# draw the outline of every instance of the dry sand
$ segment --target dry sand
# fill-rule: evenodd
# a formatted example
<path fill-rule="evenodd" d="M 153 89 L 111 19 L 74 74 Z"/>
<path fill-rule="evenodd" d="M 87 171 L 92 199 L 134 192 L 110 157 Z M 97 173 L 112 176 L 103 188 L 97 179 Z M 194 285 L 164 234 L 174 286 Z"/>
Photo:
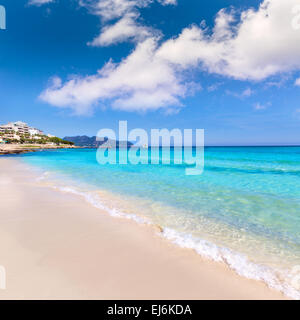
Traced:
<path fill-rule="evenodd" d="M 0 290 L 0 299 L 284 299 L 283 295 L 268 288 L 262 283 L 240 277 L 224 265 L 205 260 L 191 250 L 181 249 L 161 238 L 153 228 L 139 225 L 132 221 L 114 218 L 85 202 L 81 197 L 60 192 L 38 184 L 35 174 L 17 159 L 0 157 L 0 265 L 4 266 L 6 271 L 6 290 Z"/>

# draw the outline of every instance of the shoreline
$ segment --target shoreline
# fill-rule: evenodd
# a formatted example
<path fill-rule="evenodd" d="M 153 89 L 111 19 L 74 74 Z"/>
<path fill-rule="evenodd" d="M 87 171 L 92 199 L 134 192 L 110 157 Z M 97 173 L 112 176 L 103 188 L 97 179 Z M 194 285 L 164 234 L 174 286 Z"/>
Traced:
<path fill-rule="evenodd" d="M 20 144 L 0 144 L 0 156 L 11 155 L 25 154 L 26 153 L 41 151 L 46 150 L 69 149 L 99 149 L 106 148 L 110 149 L 110 147 L 102 146 L 97 147 L 85 146 L 80 146 L 72 145 L 74 146 L 66 145 L 52 145 L 44 144 L 46 145 L 41 144 L 29 145 L 29 146 L 25 144 L 24 145 Z"/>
<path fill-rule="evenodd" d="M 1 201 L 0 220 L 0 264 L 7 268 L 7 291 L 0 290 L 0 299 L 16 298 L 39 299 L 219 299 L 288 299 L 280 293 L 269 288 L 261 282 L 240 277 L 231 270 L 222 264 L 204 259 L 191 250 L 180 248 L 158 236 L 153 228 L 137 224 L 132 221 L 124 219 L 116 219 L 87 203 L 78 196 L 56 191 L 46 187 L 42 187 L 35 183 L 36 177 L 33 172 L 25 169 L 26 166 L 16 159 L 0 158 L 1 168 L 0 190 L 4 197 Z M 21 267 L 23 262 L 25 269 Z"/>
<path fill-rule="evenodd" d="M 76 149 L 81 147 L 66 145 L 59 145 L 39 144 L 32 145 L 28 144 L 0 144 L 0 156 L 3 155 L 13 155 L 22 154 L 26 153 L 39 151 L 43 150 L 58 149 Z"/>

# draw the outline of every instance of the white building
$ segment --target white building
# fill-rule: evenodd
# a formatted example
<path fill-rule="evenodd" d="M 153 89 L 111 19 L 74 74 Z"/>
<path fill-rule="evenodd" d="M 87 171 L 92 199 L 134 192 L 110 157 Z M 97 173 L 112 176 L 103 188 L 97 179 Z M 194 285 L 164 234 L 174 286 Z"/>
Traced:
<path fill-rule="evenodd" d="M 34 128 L 29 128 L 29 134 L 32 136 L 40 134 L 38 132 L 40 131 Z"/>
<path fill-rule="evenodd" d="M 20 121 L 16 121 L 18 122 L 13 123 L 13 125 L 15 129 L 16 132 L 20 135 L 28 135 L 29 133 L 29 126 L 25 123 Z"/>
<path fill-rule="evenodd" d="M 18 122 L 10 123 L 3 125 L 0 126 L 0 132 L 13 135 L 16 134 L 20 135 L 24 135 L 29 134 L 29 128 L 27 124 L 23 122 L 19 121 Z"/>
<path fill-rule="evenodd" d="M 22 136 L 27 135 L 33 136 L 40 135 L 44 135 L 43 131 L 40 130 L 32 127 L 29 127 L 28 124 L 21 121 L 18 121 L 13 123 L 9 123 L 5 125 L 1 125 L 0 128 L 0 133 L 4 133 L 6 138 L 15 139 L 19 139 L 21 135 Z"/>
<path fill-rule="evenodd" d="M 30 126 L 29 130 L 29 134 L 32 136 L 39 135 L 44 135 L 43 131 L 39 130 L 40 129 L 32 128 Z"/>
<path fill-rule="evenodd" d="M 9 124 L 3 125 L 0 126 L 0 132 L 3 133 L 9 134 L 13 134 L 15 133 L 15 129 L 13 125 L 10 122 Z"/>
<path fill-rule="evenodd" d="M 17 128 L 12 123 L 8 123 L 8 124 L 0 126 L 0 133 L 2 134 L 4 139 L 14 139 L 19 140 L 20 138 L 18 134 L 17 133 Z"/>

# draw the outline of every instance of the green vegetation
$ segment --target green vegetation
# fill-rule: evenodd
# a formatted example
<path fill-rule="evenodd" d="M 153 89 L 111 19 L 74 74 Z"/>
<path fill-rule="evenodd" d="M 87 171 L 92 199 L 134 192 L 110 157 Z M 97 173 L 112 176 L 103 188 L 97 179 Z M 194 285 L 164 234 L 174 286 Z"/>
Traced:
<path fill-rule="evenodd" d="M 27 144 L 31 145 L 42 144 L 54 144 L 58 146 L 61 145 L 74 145 L 74 143 L 57 137 L 50 137 L 43 135 L 38 135 L 34 136 L 34 138 L 29 135 L 20 135 L 20 140 L 7 137 L 6 138 L 6 133 L 1 133 L 1 137 L 9 144 L 15 144 L 13 143 L 20 144 Z"/>
<path fill-rule="evenodd" d="M 50 137 L 52 138 L 47 137 L 49 141 L 56 144 L 57 145 L 63 144 L 68 145 L 74 145 L 74 143 L 66 140 L 60 139 L 62 138 L 54 137 Z"/>

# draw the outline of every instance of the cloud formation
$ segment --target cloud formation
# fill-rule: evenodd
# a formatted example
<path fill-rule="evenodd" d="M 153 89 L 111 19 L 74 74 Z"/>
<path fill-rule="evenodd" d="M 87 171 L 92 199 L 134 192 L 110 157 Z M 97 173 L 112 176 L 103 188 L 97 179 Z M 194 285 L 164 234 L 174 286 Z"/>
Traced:
<path fill-rule="evenodd" d="M 270 76 L 300 69 L 300 33 L 292 27 L 292 8 L 298 4 L 298 0 L 264 0 L 258 10 L 249 9 L 238 15 L 234 10 L 229 11 L 221 10 L 216 17 L 214 28 L 211 32 L 205 28 L 194 25 L 183 30 L 179 36 L 164 43 L 159 50 L 159 55 L 167 58 L 171 62 L 184 68 L 201 66 L 202 70 L 241 80 L 263 80 Z"/>
<path fill-rule="evenodd" d="M 159 0 L 157 1 L 163 5 L 176 5 L 177 4 L 177 0 Z"/>
<path fill-rule="evenodd" d="M 152 2 L 152 0 L 79 0 L 80 6 L 88 8 L 91 13 L 98 16 L 105 22 L 115 19 L 117 19 L 123 16 L 128 13 L 138 12 L 138 9 L 143 8 L 149 6 Z"/>
<path fill-rule="evenodd" d="M 96 46 L 106 46 L 120 42 L 128 40 L 133 40 L 137 42 L 141 41 L 153 35 L 155 31 L 148 27 L 141 25 L 137 22 L 138 14 L 134 13 L 128 13 L 114 24 L 103 27 L 99 36 L 96 37 L 93 41 L 89 43 L 89 45 Z"/>
<path fill-rule="evenodd" d="M 63 84 L 60 78 L 55 78 L 50 87 L 41 94 L 41 99 L 53 105 L 60 107 L 71 107 L 78 114 L 82 114 L 89 113 L 94 105 L 100 101 L 111 104 L 112 108 L 129 111 L 140 111 L 153 110 L 164 107 L 175 106 L 180 106 L 179 98 L 183 98 L 187 91 L 187 87 L 183 84 L 173 68 L 167 62 L 156 55 L 157 51 L 157 40 L 150 38 L 139 44 L 135 50 L 125 59 L 119 64 L 115 64 L 110 61 L 95 75 L 86 77 L 75 77 Z"/>
<path fill-rule="evenodd" d="M 49 3 L 54 2 L 54 0 L 31 0 L 27 3 L 30 5 L 34 5 L 39 6 Z"/>
<path fill-rule="evenodd" d="M 265 104 L 257 103 L 254 105 L 254 109 L 258 111 L 267 109 L 267 108 L 271 106 L 271 103 L 269 102 Z"/>
<path fill-rule="evenodd" d="M 152 36 L 159 36 L 159 31 L 148 26 L 142 25 L 139 21 L 140 16 L 139 9 L 150 6 L 153 2 L 153 0 L 80 0 L 80 5 L 89 9 L 92 14 L 99 16 L 103 25 L 98 36 L 88 43 L 89 45 L 96 46 L 106 46 L 129 40 L 131 41 L 138 42 Z M 171 0 L 159 0 L 157 1 L 163 5 L 175 5 L 177 1 Z M 113 24 L 109 22 L 113 20 Z"/>
<path fill-rule="evenodd" d="M 129 56 L 125 58 L 118 64 L 111 62 L 107 63 L 97 74 L 85 77 L 74 77 L 65 83 L 56 79 L 54 84 L 48 87 L 41 95 L 41 99 L 55 106 L 62 107 L 69 107 L 79 114 L 90 112 L 97 103 L 105 103 L 110 105 L 114 108 L 130 111 L 153 110 L 161 108 L 169 109 L 180 106 L 180 101 L 189 93 L 190 85 L 185 75 L 190 70 L 197 70 L 211 74 L 217 74 L 228 78 L 251 81 L 261 81 L 270 77 L 300 70 L 300 32 L 295 30 L 292 26 L 292 8 L 298 4 L 298 0 L 264 0 L 257 10 L 251 8 L 241 12 L 223 9 L 217 14 L 212 31 L 203 25 L 193 25 L 186 28 L 177 36 L 164 42 L 149 28 L 137 22 L 139 14 L 136 9 L 150 5 L 151 0 L 102 0 L 92 1 L 82 0 L 85 6 L 89 5 L 104 21 L 119 20 L 114 24 L 104 27 L 101 34 L 93 41 L 94 45 L 107 45 L 120 41 L 131 39 L 137 42 L 137 46 Z M 165 4 L 174 4 L 176 1 L 159 1 Z M 253 93 L 248 90 L 242 96 L 249 96 Z M 257 104 L 257 110 L 262 109 L 262 105 Z"/>
<path fill-rule="evenodd" d="M 225 92 L 229 95 L 231 95 L 237 98 L 242 99 L 252 96 L 254 93 L 254 91 L 250 88 L 249 87 L 247 88 L 241 92 L 233 92 L 228 90 Z"/>

